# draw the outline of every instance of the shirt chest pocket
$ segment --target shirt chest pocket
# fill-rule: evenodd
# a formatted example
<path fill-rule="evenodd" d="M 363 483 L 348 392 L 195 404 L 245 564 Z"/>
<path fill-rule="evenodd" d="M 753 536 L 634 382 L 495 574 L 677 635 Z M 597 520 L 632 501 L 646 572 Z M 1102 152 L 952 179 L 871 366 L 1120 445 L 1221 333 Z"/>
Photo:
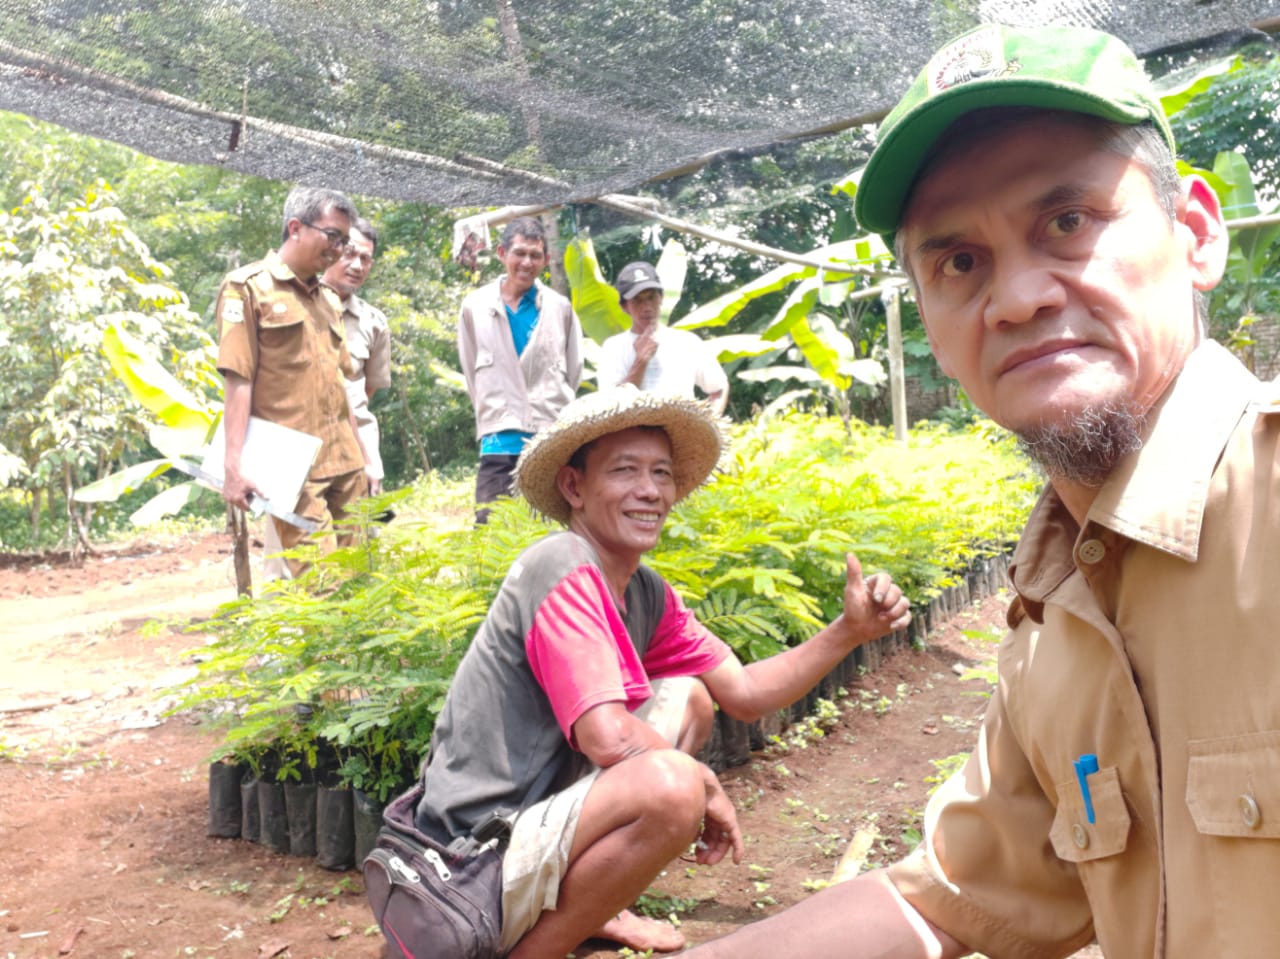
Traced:
<path fill-rule="evenodd" d="M 1057 784 L 1059 802 L 1050 833 L 1051 842 L 1058 857 L 1066 861 L 1080 864 L 1123 853 L 1126 847 L 1131 823 L 1130 814 L 1121 788 L 1117 768 L 1108 767 L 1091 774 L 1086 778 L 1093 815 L 1091 823 L 1079 781 L 1075 779 Z"/>
<path fill-rule="evenodd" d="M 260 295 L 258 314 L 258 325 L 261 330 L 275 330 L 288 331 L 304 325 L 309 316 L 305 308 L 293 299 L 274 295 Z"/>
<path fill-rule="evenodd" d="M 349 354 L 353 361 L 361 365 L 369 359 L 370 353 L 368 342 L 357 336 L 346 338 L 346 343 Z"/>
<path fill-rule="evenodd" d="M 257 338 L 261 347 L 262 367 L 271 374 L 296 374 L 311 362 L 311 352 L 307 334 L 307 312 L 295 304 L 274 298 L 262 297 L 257 314 Z"/>
<path fill-rule="evenodd" d="M 1280 839 L 1280 731 L 1268 731 L 1239 737 L 1190 741 L 1186 802 L 1197 829 L 1204 836 Z"/>

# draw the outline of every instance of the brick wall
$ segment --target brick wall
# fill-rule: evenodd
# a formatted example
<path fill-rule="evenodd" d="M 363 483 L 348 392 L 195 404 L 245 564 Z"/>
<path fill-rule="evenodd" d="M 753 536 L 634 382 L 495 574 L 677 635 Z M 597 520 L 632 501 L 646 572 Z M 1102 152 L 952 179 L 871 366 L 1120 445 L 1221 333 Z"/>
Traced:
<path fill-rule="evenodd" d="M 1273 317 L 1261 317 L 1251 326 L 1249 331 L 1255 344 L 1246 351 L 1240 351 L 1242 360 L 1253 369 L 1256 375 L 1263 380 L 1270 380 L 1280 375 L 1280 319 Z"/>

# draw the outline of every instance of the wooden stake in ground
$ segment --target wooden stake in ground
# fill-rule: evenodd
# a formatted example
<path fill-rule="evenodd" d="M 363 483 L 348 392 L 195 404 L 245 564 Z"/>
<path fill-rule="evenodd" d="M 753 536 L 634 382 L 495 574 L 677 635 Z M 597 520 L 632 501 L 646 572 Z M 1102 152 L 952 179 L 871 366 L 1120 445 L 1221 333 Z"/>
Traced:
<path fill-rule="evenodd" d="M 228 505 L 229 516 L 233 541 L 233 561 L 236 579 L 237 594 L 241 596 L 251 596 L 252 592 L 251 570 L 249 558 L 249 540 L 247 522 L 244 512 Z"/>
<path fill-rule="evenodd" d="M 874 828 L 858 830 L 850 841 L 849 845 L 833 873 L 832 880 L 833 884 L 844 882 L 855 877 L 860 874 L 873 845 L 879 837 L 879 831 Z"/>

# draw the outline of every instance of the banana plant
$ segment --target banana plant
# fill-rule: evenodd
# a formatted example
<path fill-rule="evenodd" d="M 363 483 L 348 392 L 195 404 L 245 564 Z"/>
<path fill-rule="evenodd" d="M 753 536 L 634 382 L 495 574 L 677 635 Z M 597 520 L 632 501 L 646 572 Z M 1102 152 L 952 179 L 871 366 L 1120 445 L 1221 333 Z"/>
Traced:
<path fill-rule="evenodd" d="M 213 434 L 221 414 L 221 407 L 207 402 L 183 386 L 156 359 L 143 343 L 129 334 L 118 323 L 110 323 L 103 332 L 102 350 L 113 370 L 137 401 L 160 421 L 150 428 L 148 438 L 151 445 L 163 454 L 161 458 L 134 464 L 76 490 L 73 497 L 80 502 L 112 502 L 174 468 L 176 460 L 198 455 Z M 205 489 L 192 481 L 166 488 L 130 515 L 130 521 L 136 525 L 144 525 L 180 511 L 199 497 Z"/>
<path fill-rule="evenodd" d="M 832 398 L 837 398 L 856 381 L 876 387 L 887 378 L 882 364 L 876 359 L 857 356 L 852 341 L 831 318 L 854 303 L 860 276 L 865 281 L 869 268 L 890 271 L 890 256 L 880 236 L 860 236 L 817 248 L 809 253 L 811 259 L 849 265 L 848 271 L 790 263 L 774 268 L 756 279 L 692 311 L 677 324 L 681 328 L 719 327 L 728 323 L 754 301 L 771 293 L 790 288 L 784 303 L 755 339 L 761 346 L 754 368 L 737 372 L 739 378 L 756 381 L 795 379 Z M 791 355 L 793 350 L 803 362 L 777 362 Z"/>
<path fill-rule="evenodd" d="M 571 288 L 571 301 L 585 333 L 597 344 L 602 344 L 605 339 L 630 328 L 630 319 L 620 306 L 616 288 L 604 280 L 590 236 L 579 234 L 567 245 L 565 253 L 565 268 Z M 654 267 L 665 287 L 660 320 L 667 324 L 674 309 L 682 297 L 688 269 L 688 254 L 684 246 L 674 238 L 666 242 Z M 776 345 L 754 334 L 738 334 L 712 338 L 708 341 L 716 351 L 721 364 L 775 350 Z M 684 328 L 689 325 L 687 319 L 675 325 Z"/>
<path fill-rule="evenodd" d="M 565 249 L 565 269 L 571 289 L 571 302 L 586 334 L 599 345 L 607 338 L 630 328 L 630 318 L 621 308 L 616 288 L 604 278 L 590 237 L 583 232 L 572 239 Z M 673 238 L 666 243 L 655 267 L 664 287 L 664 294 L 661 315 L 662 322 L 666 323 L 682 295 L 688 267 L 688 254 L 682 244 Z"/>

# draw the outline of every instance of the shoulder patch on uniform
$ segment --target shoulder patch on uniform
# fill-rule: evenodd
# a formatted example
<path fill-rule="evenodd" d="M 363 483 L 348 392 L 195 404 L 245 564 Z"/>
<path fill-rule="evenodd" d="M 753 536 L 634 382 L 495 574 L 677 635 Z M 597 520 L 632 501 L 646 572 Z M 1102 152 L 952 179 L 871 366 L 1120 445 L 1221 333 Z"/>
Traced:
<path fill-rule="evenodd" d="M 229 324 L 243 323 L 244 318 L 244 305 L 242 300 L 237 297 L 229 296 L 224 296 L 219 317 L 221 322 Z"/>
<path fill-rule="evenodd" d="M 262 269 L 262 261 L 256 261 L 238 268 L 228 273 L 226 277 L 226 281 L 239 284 L 242 284 L 246 282 Z"/>

